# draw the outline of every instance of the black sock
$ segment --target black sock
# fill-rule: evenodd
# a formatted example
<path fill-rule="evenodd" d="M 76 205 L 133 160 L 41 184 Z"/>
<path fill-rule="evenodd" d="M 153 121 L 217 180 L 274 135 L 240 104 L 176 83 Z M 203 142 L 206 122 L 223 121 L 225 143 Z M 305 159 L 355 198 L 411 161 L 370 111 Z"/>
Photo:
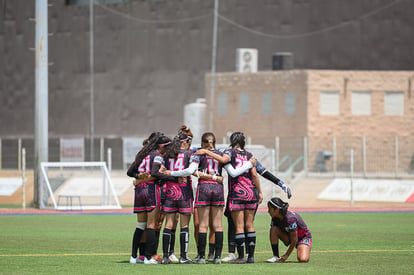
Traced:
<path fill-rule="evenodd" d="M 235 240 L 238 254 L 239 258 L 238 256 L 239 259 L 244 258 L 245 234 L 243 233 L 238 233 L 240 234 L 235 234 Z"/>
<path fill-rule="evenodd" d="M 189 229 L 187 228 L 181 228 L 180 231 L 180 257 L 185 258 L 187 257 L 188 248 L 189 240 Z"/>
<path fill-rule="evenodd" d="M 158 231 L 155 231 L 155 251 L 154 255 L 158 253 L 157 252 L 159 244 L 160 235 L 160 231 L 156 230 Z"/>
<path fill-rule="evenodd" d="M 137 258 L 137 255 L 138 249 L 140 245 L 140 240 L 142 235 L 144 231 L 145 230 L 139 229 L 141 228 L 136 228 L 133 236 L 132 245 L 132 251 L 131 255 L 133 258 Z"/>
<path fill-rule="evenodd" d="M 201 258 L 205 257 L 206 241 L 207 237 L 207 233 L 203 233 L 199 232 L 198 235 L 198 254 L 200 257 Z"/>
<path fill-rule="evenodd" d="M 220 260 L 222 251 L 223 245 L 223 232 L 221 231 L 219 232 L 215 232 L 215 258 L 219 258 Z"/>
<path fill-rule="evenodd" d="M 145 256 L 145 252 L 146 244 L 145 242 L 140 242 L 139 247 L 139 255 L 141 256 Z"/>
<path fill-rule="evenodd" d="M 169 254 L 172 237 L 171 230 L 167 228 L 164 228 L 163 235 L 162 243 L 163 251 L 163 256 L 168 258 Z"/>
<path fill-rule="evenodd" d="M 170 248 L 169 255 L 173 254 L 174 253 L 175 241 L 175 235 L 176 229 L 171 229 L 171 237 Z"/>
<path fill-rule="evenodd" d="M 271 247 L 272 247 L 273 255 L 279 257 L 279 254 L 278 243 L 274 244 L 272 244 Z"/>
<path fill-rule="evenodd" d="M 235 226 L 231 217 L 229 217 L 227 218 L 228 222 L 228 252 L 231 253 L 235 253 L 236 248 L 235 237 Z"/>
<path fill-rule="evenodd" d="M 146 231 L 146 246 L 145 255 L 149 260 L 154 254 L 155 256 L 155 247 L 156 243 L 155 236 L 155 231 L 156 230 L 147 228 Z"/>
<path fill-rule="evenodd" d="M 255 248 L 256 244 L 256 233 L 255 231 L 253 232 L 248 232 L 247 235 L 247 249 L 248 257 L 250 258 L 254 257 Z"/>
<path fill-rule="evenodd" d="M 209 243 L 209 254 L 208 252 L 209 257 L 212 256 L 214 256 L 215 250 L 215 243 Z"/>

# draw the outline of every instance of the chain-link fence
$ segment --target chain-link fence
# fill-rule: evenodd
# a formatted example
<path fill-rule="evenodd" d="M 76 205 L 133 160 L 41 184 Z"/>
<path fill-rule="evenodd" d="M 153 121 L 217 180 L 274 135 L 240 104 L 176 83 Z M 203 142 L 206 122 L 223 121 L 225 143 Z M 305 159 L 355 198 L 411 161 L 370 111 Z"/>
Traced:
<path fill-rule="evenodd" d="M 334 174 L 345 174 L 350 173 L 351 165 L 350 159 L 351 149 L 353 149 L 353 167 L 355 175 L 360 175 L 366 177 L 386 176 L 395 177 L 414 176 L 414 137 L 408 136 L 401 136 L 383 137 L 379 136 L 361 137 L 342 137 L 287 137 L 249 138 L 248 142 L 252 144 L 260 144 L 272 150 L 274 157 L 272 171 L 279 172 L 291 171 L 296 172 L 304 171 L 313 175 Z M 111 149 L 110 157 L 112 169 L 121 170 L 125 169 L 134 158 L 130 156 L 125 156 L 127 151 L 132 149 L 125 148 L 125 138 L 117 137 L 113 138 L 98 138 L 94 140 L 93 160 L 89 154 L 91 141 L 87 138 L 80 138 L 82 142 L 80 146 L 82 152 L 76 161 L 108 161 L 107 150 Z M 21 154 L 22 148 L 26 149 L 26 163 L 27 169 L 34 169 L 34 140 L 30 138 L 1 138 L 0 143 L 0 170 L 21 170 Z M 48 158 L 49 162 L 61 161 L 65 150 L 62 145 L 66 139 L 56 138 L 49 139 Z M 134 150 L 138 150 L 140 144 L 136 144 Z"/>

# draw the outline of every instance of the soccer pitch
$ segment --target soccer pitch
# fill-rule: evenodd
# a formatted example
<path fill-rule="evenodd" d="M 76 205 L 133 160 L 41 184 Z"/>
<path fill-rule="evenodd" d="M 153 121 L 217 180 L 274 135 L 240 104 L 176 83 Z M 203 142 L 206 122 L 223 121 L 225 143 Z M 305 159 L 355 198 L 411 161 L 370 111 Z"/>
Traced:
<path fill-rule="evenodd" d="M 313 243 L 310 262 L 305 264 L 296 263 L 296 249 L 285 263 L 270 264 L 264 261 L 272 256 L 268 235 L 270 219 L 267 214 L 257 214 L 255 224 L 257 235 L 256 264 L 233 265 L 229 264 L 183 265 L 176 264 L 164 265 L 155 265 L 129 264 L 132 236 L 136 220 L 135 215 L 64 215 L 12 216 L 0 216 L 0 274 L 159 274 L 163 273 L 178 274 L 301 274 L 414 274 L 414 212 L 406 213 L 300 213 L 311 229 L 313 237 Z M 191 233 L 189 256 L 193 258 L 196 253 L 194 238 Z M 223 257 L 227 254 L 227 238 L 225 234 L 225 246 L 223 250 Z M 180 251 L 178 237 L 175 248 L 176 254 Z M 287 249 L 279 243 L 281 254 Z M 158 251 L 161 255 L 161 242 Z"/>

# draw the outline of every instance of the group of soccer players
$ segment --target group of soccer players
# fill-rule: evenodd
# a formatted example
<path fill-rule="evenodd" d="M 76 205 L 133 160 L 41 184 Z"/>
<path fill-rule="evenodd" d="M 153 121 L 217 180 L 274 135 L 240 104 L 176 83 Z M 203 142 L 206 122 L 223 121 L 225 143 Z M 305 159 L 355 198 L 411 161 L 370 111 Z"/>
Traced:
<path fill-rule="evenodd" d="M 282 188 L 290 199 L 291 191 L 287 185 L 268 171 L 245 149 L 245 135 L 241 132 L 234 132 L 230 137 L 230 148 L 223 152 L 215 149 L 215 136 L 212 132 L 203 133 L 201 141 L 202 147 L 197 150 L 191 149 L 192 133 L 184 124 L 176 136 L 172 139 L 159 132 L 153 132 L 143 145 L 127 172 L 128 176 L 134 177 L 135 192 L 134 211 L 137 215 L 137 223 L 133 238 L 130 263 L 159 264 L 168 264 L 172 262 L 204 264 L 208 261 L 218 264 L 222 262 L 239 263 L 254 263 L 256 236 L 253 222 L 256 211 L 263 198 L 258 173 Z M 298 251 L 298 260 L 304 262 L 309 260 L 311 237 L 309 229 L 298 214 L 287 210 L 288 204 L 278 205 L 280 198 L 273 198 L 268 203 L 269 213 L 272 218 L 271 234 L 270 239 L 274 255 L 268 262 L 285 261 L 296 245 Z M 197 247 L 197 256 L 194 260 L 188 259 L 189 224 L 192 213 L 194 214 L 195 236 Z M 221 260 L 223 244 L 223 232 L 222 219 L 224 206 L 228 224 L 228 243 L 229 255 Z M 175 232 L 179 221 L 180 228 L 180 256 L 179 261 L 174 254 Z M 229 175 L 227 200 L 225 201 L 222 172 L 223 167 Z M 279 258 L 278 245 L 279 239 L 289 246 L 287 253 Z M 160 232 L 165 219 L 165 223 L 162 235 L 162 258 L 157 255 Z M 191 174 L 197 178 L 197 187 L 194 202 Z M 207 232 L 210 227 L 209 246 L 209 254 L 206 261 Z M 234 256 L 236 248 L 238 257 Z"/>

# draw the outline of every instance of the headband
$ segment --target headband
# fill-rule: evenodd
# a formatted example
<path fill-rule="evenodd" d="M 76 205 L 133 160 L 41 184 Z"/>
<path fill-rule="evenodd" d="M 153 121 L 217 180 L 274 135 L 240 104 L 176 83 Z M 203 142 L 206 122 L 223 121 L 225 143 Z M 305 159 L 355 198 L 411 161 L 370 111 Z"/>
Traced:
<path fill-rule="evenodd" d="M 276 204 L 271 200 L 269 200 L 270 203 L 277 208 L 282 209 L 282 207 L 281 207 Z"/>
<path fill-rule="evenodd" d="M 167 145 L 171 144 L 171 141 L 166 142 L 168 143 L 158 144 L 160 147 L 163 147 Z"/>

